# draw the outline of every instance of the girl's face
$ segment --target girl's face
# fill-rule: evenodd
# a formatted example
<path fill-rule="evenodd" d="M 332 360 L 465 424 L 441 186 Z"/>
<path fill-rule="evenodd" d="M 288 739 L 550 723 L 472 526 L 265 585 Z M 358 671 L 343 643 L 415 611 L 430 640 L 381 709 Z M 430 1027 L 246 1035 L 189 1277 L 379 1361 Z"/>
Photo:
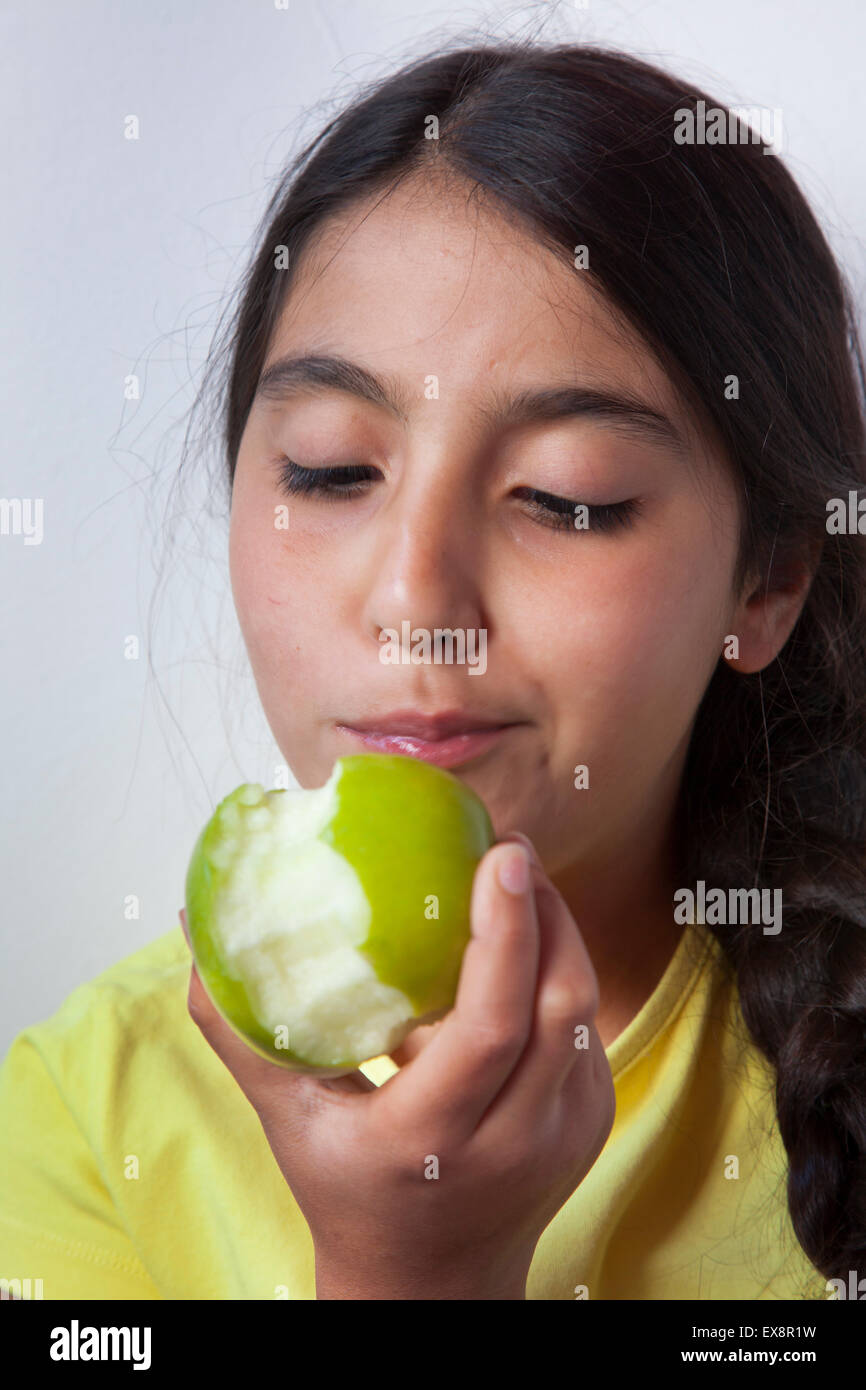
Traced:
<path fill-rule="evenodd" d="M 342 729 L 412 708 L 423 714 L 452 711 L 509 725 L 487 748 L 451 770 L 484 797 L 498 835 L 517 828 L 531 835 L 550 875 L 587 865 L 631 866 L 657 853 L 667 838 L 693 717 L 730 632 L 748 643 L 748 621 L 731 591 L 740 522 L 733 483 L 696 433 L 670 381 L 639 340 L 627 335 L 577 270 L 474 201 L 469 205 L 429 185 L 405 184 L 383 202 L 372 199 L 321 229 L 302 258 L 263 370 L 288 357 L 336 357 L 359 368 L 354 389 L 305 384 L 297 367 L 282 397 L 275 387 L 255 401 L 240 444 L 231 508 L 230 563 L 235 603 L 265 713 L 280 749 L 302 787 L 321 786 L 339 755 L 368 751 L 365 743 Z M 463 629 L 474 664 L 384 663 L 380 632 Z M 364 480 L 351 496 L 285 493 L 279 471 L 286 458 L 309 469 L 362 464 Z M 604 528 L 590 509 L 634 499 L 640 507 L 631 518 Z M 619 398 L 623 406 L 578 410 L 579 401 L 551 394 L 564 389 Z M 561 515 L 533 503 L 529 489 L 566 500 Z M 546 411 L 521 412 L 519 397 L 550 392 Z M 362 394 L 361 373 L 382 383 L 378 400 Z M 588 526 L 575 526 L 574 502 L 589 505 Z"/>

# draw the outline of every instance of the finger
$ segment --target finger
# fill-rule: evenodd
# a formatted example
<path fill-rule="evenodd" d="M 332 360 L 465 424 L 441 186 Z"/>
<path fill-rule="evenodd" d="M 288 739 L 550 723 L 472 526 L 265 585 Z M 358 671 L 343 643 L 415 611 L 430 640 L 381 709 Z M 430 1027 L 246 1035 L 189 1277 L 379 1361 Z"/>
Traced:
<path fill-rule="evenodd" d="M 515 830 L 507 832 L 500 837 L 498 843 L 512 842 L 522 844 L 526 849 L 534 865 L 543 871 L 543 866 L 534 845 L 528 836 L 521 832 Z"/>
<path fill-rule="evenodd" d="M 590 1049 L 580 1054 L 582 1061 L 572 1068 L 561 1091 L 561 1114 L 569 1120 L 572 1133 L 577 1131 L 583 1163 L 583 1173 L 587 1173 L 607 1142 L 615 1122 L 617 1107 L 616 1088 L 604 1045 L 593 1023 L 590 1029 Z M 588 1111 L 590 1107 L 597 1120 L 592 1144 L 588 1144 Z"/>
<path fill-rule="evenodd" d="M 424 1047 L 428 1045 L 437 1030 L 441 1025 L 442 1019 L 431 1024 L 419 1026 L 412 1031 L 398 1048 L 392 1050 L 389 1057 L 401 1068 Z M 502 835 L 496 843 L 516 842 L 524 846 L 533 862 L 533 866 L 543 872 L 540 859 L 530 839 L 523 832 L 511 831 Z"/>
<path fill-rule="evenodd" d="M 483 1128 L 493 1133 L 540 1132 L 543 1121 L 576 1068 L 590 1091 L 596 1078 L 595 1054 L 602 1045 L 594 1024 L 599 1005 L 598 979 L 578 926 L 564 899 L 547 877 L 540 874 L 535 891 L 540 933 L 540 954 L 534 1013 L 528 1042 L 518 1062 L 483 1121 Z M 578 1091 L 581 1082 L 573 1078 Z"/>
<path fill-rule="evenodd" d="M 532 1020 L 539 947 L 538 930 L 528 856 L 522 846 L 496 844 L 485 854 L 476 871 L 471 898 L 471 937 L 464 952 L 455 1004 L 427 1046 L 387 1083 L 382 1099 L 399 1106 L 406 1121 L 422 1125 L 433 1116 L 439 1132 L 457 1140 L 471 1133 L 513 1069 L 527 1041 Z M 500 883 L 499 871 L 516 861 L 526 866 L 526 886 L 520 891 L 509 890 Z"/>
<path fill-rule="evenodd" d="M 187 997 L 188 1013 L 209 1045 L 231 1073 L 253 1106 L 262 1114 L 263 1107 L 287 1107 L 293 1103 L 310 1108 L 323 1092 L 366 1093 L 377 1089 L 376 1085 L 360 1071 L 354 1071 L 340 1077 L 320 1078 L 311 1074 L 295 1072 L 263 1057 L 247 1044 L 228 1024 L 212 1000 L 197 970 L 193 959 Z M 185 911 L 181 908 L 180 919 L 188 944 L 190 940 Z"/>
<path fill-rule="evenodd" d="M 430 1024 L 417 1026 L 409 1033 L 403 1043 L 388 1054 L 391 1060 L 401 1067 L 428 1045 L 441 1023 L 441 1019 Z"/>

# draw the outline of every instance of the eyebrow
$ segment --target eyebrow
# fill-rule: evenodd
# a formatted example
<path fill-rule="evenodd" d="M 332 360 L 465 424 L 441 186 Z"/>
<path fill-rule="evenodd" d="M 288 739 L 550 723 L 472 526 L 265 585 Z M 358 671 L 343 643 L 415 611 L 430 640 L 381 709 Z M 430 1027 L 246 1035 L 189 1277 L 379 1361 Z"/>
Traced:
<path fill-rule="evenodd" d="M 577 385 L 564 385 L 538 389 L 525 389 L 509 396 L 501 389 L 492 390 L 487 401 L 478 406 L 479 413 L 492 427 L 503 429 L 526 423 L 581 417 L 607 422 L 621 433 L 662 446 L 684 457 L 690 452 L 684 437 L 669 417 L 629 393 Z M 260 376 L 253 399 L 283 403 L 301 395 L 337 390 L 382 407 L 406 426 L 413 401 L 397 378 L 377 375 L 358 364 L 334 355 L 287 355 L 273 362 Z"/>

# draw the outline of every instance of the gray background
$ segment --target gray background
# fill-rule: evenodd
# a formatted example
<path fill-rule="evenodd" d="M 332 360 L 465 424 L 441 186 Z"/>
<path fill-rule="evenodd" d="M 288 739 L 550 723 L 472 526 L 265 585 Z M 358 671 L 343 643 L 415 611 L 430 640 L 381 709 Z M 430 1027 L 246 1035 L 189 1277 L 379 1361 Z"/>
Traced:
<path fill-rule="evenodd" d="M 171 494 L 185 423 L 219 310 L 236 283 L 272 180 L 290 152 L 365 81 L 476 25 L 496 37 L 535 32 L 545 39 L 591 38 L 655 59 L 728 103 L 783 108 L 785 159 L 817 211 L 862 303 L 866 276 L 866 172 L 860 111 L 866 15 L 859 0 L 727 0 L 726 5 L 659 0 L 498 8 L 465 4 L 407 11 L 404 0 L 288 0 L 284 9 L 267 0 L 89 0 L 85 4 L 6 2 L 0 10 L 3 144 L 2 255 L 2 497 L 44 498 L 42 545 L 25 546 L 21 536 L 0 536 L 3 746 L 0 1055 L 20 1028 L 51 1014 L 73 987 L 176 925 L 191 844 L 216 801 L 244 779 L 272 784 L 280 757 L 260 710 L 237 629 L 228 584 L 225 517 L 210 496 L 207 469 L 196 470 L 182 499 Z M 148 623 L 167 527 L 174 545 L 157 610 L 149 665 Z M 140 140 L 123 139 L 123 121 L 132 112 L 140 119 Z M 124 399 L 125 377 L 139 378 L 141 399 Z M 137 661 L 123 655 L 130 634 L 141 642 Z M 129 894 L 139 897 L 139 917 L 124 915 Z"/>

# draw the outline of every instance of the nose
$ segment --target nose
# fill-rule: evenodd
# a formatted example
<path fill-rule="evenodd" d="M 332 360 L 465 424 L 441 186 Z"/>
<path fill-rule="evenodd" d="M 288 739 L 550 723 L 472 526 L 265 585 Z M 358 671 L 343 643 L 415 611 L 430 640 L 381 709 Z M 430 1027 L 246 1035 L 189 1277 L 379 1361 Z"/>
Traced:
<path fill-rule="evenodd" d="M 483 603 L 486 548 L 477 497 L 469 479 L 429 456 L 408 465 L 398 482 L 382 486 L 390 489 L 373 517 L 365 523 L 361 582 L 364 599 L 363 622 L 373 641 L 381 647 L 380 634 L 386 628 L 401 634 L 403 622 L 433 632 L 436 628 L 477 629 L 487 626 Z"/>

